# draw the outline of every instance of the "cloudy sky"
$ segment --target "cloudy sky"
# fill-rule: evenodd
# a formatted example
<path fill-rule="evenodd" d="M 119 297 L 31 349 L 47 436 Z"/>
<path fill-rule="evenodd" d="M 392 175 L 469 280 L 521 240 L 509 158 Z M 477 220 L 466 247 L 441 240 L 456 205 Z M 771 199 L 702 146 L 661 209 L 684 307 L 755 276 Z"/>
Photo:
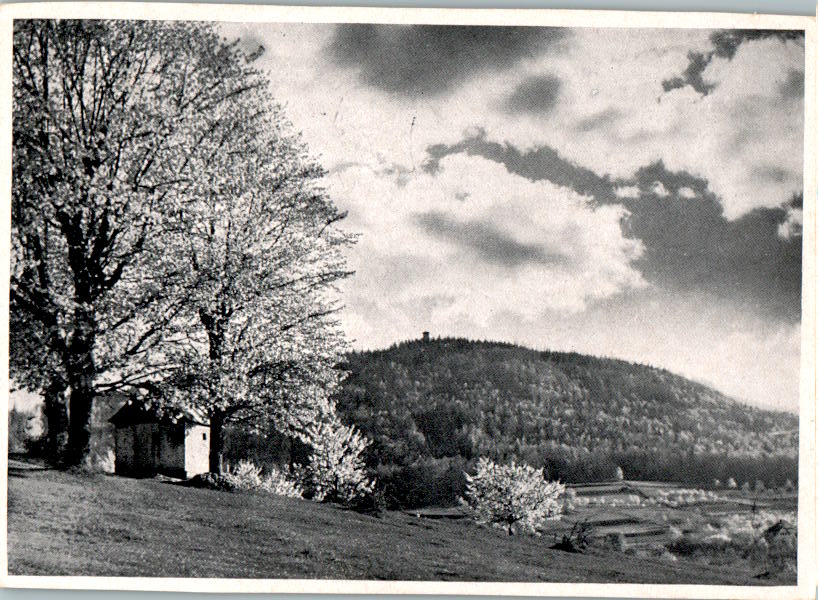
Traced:
<path fill-rule="evenodd" d="M 357 274 L 345 284 L 343 322 L 356 348 L 375 348 L 419 336 L 421 332 L 516 342 L 537 348 L 562 349 L 622 358 L 664 367 L 761 406 L 797 410 L 800 334 L 804 37 L 785 32 L 643 29 L 482 28 L 478 27 L 256 24 L 224 26 L 224 33 L 251 50 L 264 46 L 258 65 L 270 71 L 274 95 L 329 172 L 325 185 L 338 205 L 350 213 L 345 227 L 362 235 L 349 260 Z"/>

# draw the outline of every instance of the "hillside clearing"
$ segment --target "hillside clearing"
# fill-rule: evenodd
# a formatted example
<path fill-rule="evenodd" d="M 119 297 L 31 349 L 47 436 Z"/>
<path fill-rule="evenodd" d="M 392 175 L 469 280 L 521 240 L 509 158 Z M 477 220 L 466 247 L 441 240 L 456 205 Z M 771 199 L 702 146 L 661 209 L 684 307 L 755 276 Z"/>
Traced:
<path fill-rule="evenodd" d="M 335 506 L 258 494 L 244 494 L 185 488 L 158 481 L 56 472 L 13 460 L 9 465 L 8 546 L 9 573 L 15 575 L 69 575 L 250 578 L 331 578 L 354 579 L 670 583 L 759 585 L 774 582 L 754 580 L 751 573 L 711 569 L 698 565 L 641 559 L 615 552 L 575 554 L 549 549 L 545 539 L 518 536 L 510 537 L 500 531 L 482 528 L 468 521 L 432 520 L 393 511 L 376 517 L 349 512 Z"/>

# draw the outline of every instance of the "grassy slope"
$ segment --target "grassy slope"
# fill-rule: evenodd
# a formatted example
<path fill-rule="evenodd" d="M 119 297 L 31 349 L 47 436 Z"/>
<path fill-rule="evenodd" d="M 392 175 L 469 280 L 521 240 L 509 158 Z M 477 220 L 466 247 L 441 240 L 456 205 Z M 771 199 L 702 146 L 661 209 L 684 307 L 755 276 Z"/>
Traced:
<path fill-rule="evenodd" d="M 577 555 L 549 549 L 542 539 L 511 536 L 462 521 L 432 521 L 398 513 L 387 513 L 378 518 L 346 511 L 333 506 L 257 494 L 238 494 L 185 488 L 152 480 L 136 480 L 107 476 L 84 476 L 27 468 L 15 461 L 9 469 L 8 552 L 10 574 L 226 577 L 255 578 L 320 578 L 422 580 L 545 581 L 758 584 L 748 573 L 728 573 L 704 567 L 638 559 L 619 553 Z"/>

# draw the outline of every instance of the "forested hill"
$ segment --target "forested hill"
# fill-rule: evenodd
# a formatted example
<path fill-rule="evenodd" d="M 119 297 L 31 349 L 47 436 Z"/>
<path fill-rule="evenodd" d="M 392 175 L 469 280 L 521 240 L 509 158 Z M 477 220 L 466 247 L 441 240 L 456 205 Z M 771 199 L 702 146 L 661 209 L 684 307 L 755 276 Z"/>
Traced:
<path fill-rule="evenodd" d="M 738 459 L 794 458 L 797 454 L 797 415 L 757 409 L 735 401 L 708 387 L 660 369 L 617 360 L 566 353 L 532 350 L 510 344 L 450 339 L 404 342 L 385 350 L 350 353 L 344 366 L 350 374 L 338 397 L 340 411 L 374 441 L 371 461 L 382 466 L 406 466 L 432 459 L 457 458 L 468 461 L 482 455 L 522 460 L 537 466 L 545 466 L 565 480 L 579 480 L 611 476 L 603 471 L 621 465 L 629 478 L 643 477 L 685 479 L 678 461 L 685 458 L 686 469 L 694 468 L 693 457 L 717 457 L 723 467 L 706 468 L 700 478 L 716 473 L 741 478 L 742 472 L 721 473 Z"/>

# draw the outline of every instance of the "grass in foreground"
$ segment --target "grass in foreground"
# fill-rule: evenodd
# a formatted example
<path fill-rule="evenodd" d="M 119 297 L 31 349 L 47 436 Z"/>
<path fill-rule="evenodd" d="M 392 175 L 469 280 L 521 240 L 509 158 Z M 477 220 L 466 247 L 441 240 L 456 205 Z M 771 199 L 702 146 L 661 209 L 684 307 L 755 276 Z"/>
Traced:
<path fill-rule="evenodd" d="M 8 546 L 9 573 L 13 575 L 70 575 L 253 578 L 327 578 L 350 579 L 671 583 L 759 585 L 750 572 L 725 572 L 696 565 L 639 559 L 617 552 L 574 554 L 548 548 L 548 542 L 540 538 L 509 535 L 462 521 L 430 520 L 392 511 L 377 517 L 359 514 L 333 506 L 261 494 L 241 494 L 186 488 L 153 480 L 138 480 L 99 475 L 81 475 L 36 469 L 13 460 L 9 465 Z"/>

